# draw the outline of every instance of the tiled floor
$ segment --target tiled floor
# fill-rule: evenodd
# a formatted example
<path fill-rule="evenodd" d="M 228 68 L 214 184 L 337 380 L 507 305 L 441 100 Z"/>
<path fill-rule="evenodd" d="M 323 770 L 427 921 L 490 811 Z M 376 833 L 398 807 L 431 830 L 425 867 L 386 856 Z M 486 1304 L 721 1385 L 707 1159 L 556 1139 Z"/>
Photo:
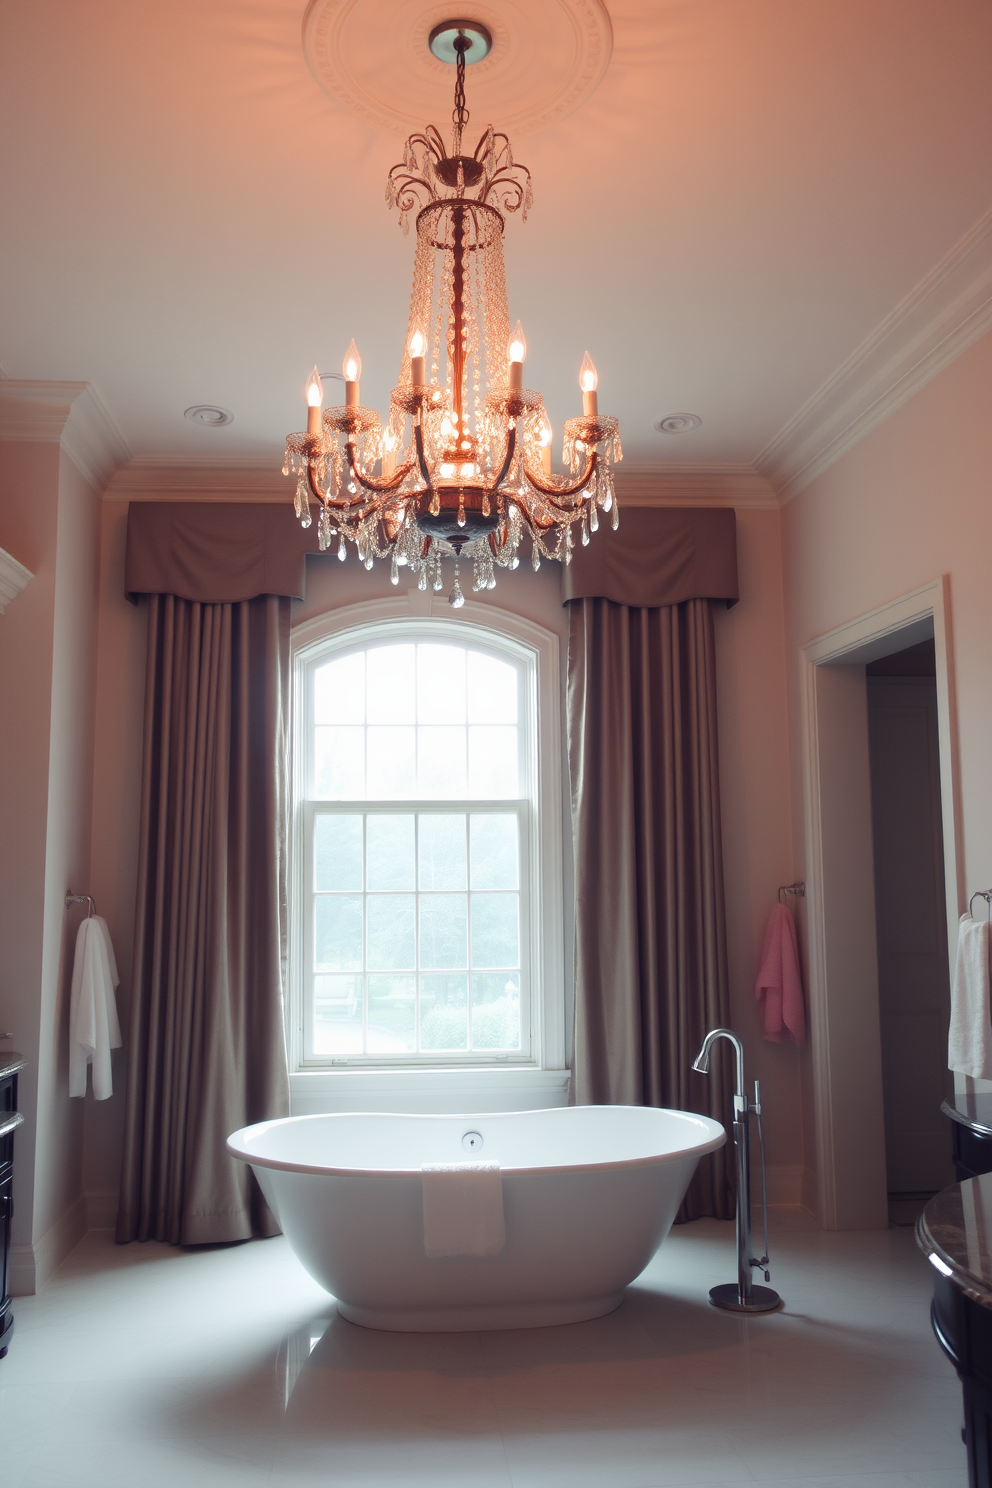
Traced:
<path fill-rule="evenodd" d="M 707 1306 L 707 1288 L 734 1275 L 731 1225 L 703 1221 L 674 1232 L 614 1316 L 574 1326 L 522 1332 L 449 1335 L 393 1335 L 363 1330 L 335 1317 L 333 1302 L 304 1274 L 282 1240 L 186 1254 L 153 1244 L 116 1248 L 107 1234 L 91 1233 L 40 1296 L 17 1302 L 17 1329 L 8 1359 L 0 1362 L 0 1482 L 6 1488 L 317 1488 L 419 1488 L 652 1488 L 756 1483 L 817 1488 L 965 1488 L 959 1384 L 928 1330 L 929 1270 L 907 1227 L 869 1234 L 825 1234 L 799 1211 L 773 1212 L 773 1282 L 787 1301 L 782 1313 L 742 1320 Z"/>

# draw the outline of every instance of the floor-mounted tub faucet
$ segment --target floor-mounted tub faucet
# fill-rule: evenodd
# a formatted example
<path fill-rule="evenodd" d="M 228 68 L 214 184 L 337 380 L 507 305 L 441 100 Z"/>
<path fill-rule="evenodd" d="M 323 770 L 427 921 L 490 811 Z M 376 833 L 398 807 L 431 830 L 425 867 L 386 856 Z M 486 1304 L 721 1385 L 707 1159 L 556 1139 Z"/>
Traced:
<path fill-rule="evenodd" d="M 752 1284 L 752 1267 L 763 1271 L 765 1281 L 769 1280 L 768 1259 L 767 1203 L 763 1141 L 761 1129 L 760 1084 L 755 1081 L 755 1102 L 749 1103 L 745 1093 L 743 1044 L 732 1030 L 717 1028 L 707 1034 L 692 1069 L 703 1074 L 709 1074 L 712 1047 L 717 1039 L 725 1038 L 734 1046 L 736 1060 L 733 1134 L 736 1152 L 737 1186 L 736 1227 L 738 1259 L 738 1282 L 718 1285 L 709 1291 L 711 1304 L 727 1310 L 750 1312 L 770 1311 L 780 1304 L 781 1298 L 772 1288 Z M 752 1256 L 749 1127 L 752 1112 L 757 1118 L 761 1158 L 764 1253 L 760 1259 Z"/>

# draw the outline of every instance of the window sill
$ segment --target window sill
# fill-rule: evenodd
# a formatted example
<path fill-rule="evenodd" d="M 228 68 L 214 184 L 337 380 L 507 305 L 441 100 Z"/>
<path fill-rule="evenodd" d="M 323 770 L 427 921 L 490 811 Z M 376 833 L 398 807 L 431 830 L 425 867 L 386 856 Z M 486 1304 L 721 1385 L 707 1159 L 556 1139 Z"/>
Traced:
<path fill-rule="evenodd" d="M 446 1114 L 521 1111 L 567 1105 L 569 1071 L 519 1068 L 442 1070 L 378 1069 L 300 1071 L 290 1075 L 291 1107 L 293 1116 L 354 1111 L 391 1112 L 409 1114 Z"/>

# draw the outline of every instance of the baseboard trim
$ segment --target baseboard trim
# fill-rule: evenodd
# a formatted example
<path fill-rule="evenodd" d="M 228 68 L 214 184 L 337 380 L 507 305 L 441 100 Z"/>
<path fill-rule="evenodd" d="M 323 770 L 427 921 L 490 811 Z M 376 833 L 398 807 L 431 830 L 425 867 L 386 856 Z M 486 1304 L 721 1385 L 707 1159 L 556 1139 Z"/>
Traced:
<path fill-rule="evenodd" d="M 16 1243 L 11 1245 L 9 1256 L 9 1278 L 10 1294 L 14 1297 L 20 1297 L 34 1295 L 36 1291 L 36 1273 L 34 1247 L 29 1243 Z"/>
<path fill-rule="evenodd" d="M 35 1242 L 12 1245 L 10 1255 L 10 1290 L 13 1297 L 33 1295 L 41 1289 L 85 1235 L 87 1231 L 87 1202 L 85 1196 L 80 1195 L 54 1224 Z"/>
<path fill-rule="evenodd" d="M 802 1167 L 800 1206 L 815 1218 L 819 1219 L 819 1189 L 817 1171 L 808 1167 Z"/>
<path fill-rule="evenodd" d="M 117 1190 L 92 1192 L 86 1195 L 87 1213 L 87 1224 L 90 1231 L 115 1230 L 119 1199 Z"/>

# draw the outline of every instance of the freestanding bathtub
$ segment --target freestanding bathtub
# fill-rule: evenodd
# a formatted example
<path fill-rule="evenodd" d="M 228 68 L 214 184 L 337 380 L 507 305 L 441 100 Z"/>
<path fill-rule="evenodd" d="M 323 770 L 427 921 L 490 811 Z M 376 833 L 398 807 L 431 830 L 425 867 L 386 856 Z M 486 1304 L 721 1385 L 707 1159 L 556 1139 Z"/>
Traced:
<path fill-rule="evenodd" d="M 612 1311 L 668 1233 L 700 1157 L 725 1143 L 724 1127 L 706 1116 L 648 1107 L 582 1106 L 512 1114 L 446 1115 L 333 1114 L 282 1119 L 246 1127 L 228 1138 L 228 1151 L 250 1164 L 295 1254 L 313 1278 L 337 1299 L 339 1312 L 349 1321 L 373 1328 L 402 1331 L 451 1331 L 532 1327 L 583 1321 Z M 425 1252 L 422 1164 L 496 1159 L 501 1166 L 505 1243 L 498 1255 L 429 1257 Z"/>

